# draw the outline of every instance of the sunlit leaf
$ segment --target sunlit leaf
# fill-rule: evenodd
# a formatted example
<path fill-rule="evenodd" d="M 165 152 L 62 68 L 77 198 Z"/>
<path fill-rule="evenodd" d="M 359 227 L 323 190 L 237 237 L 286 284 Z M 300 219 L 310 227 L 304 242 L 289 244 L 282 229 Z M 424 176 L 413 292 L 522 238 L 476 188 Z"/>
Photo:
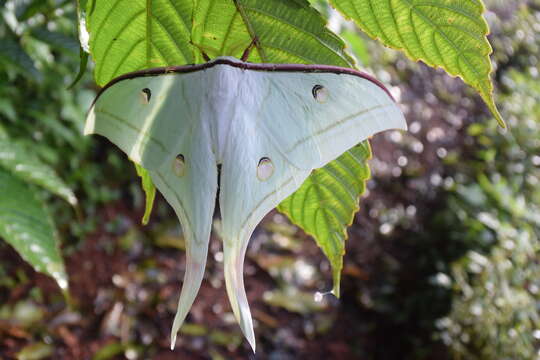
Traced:
<path fill-rule="evenodd" d="M 300 0 L 281 1 L 277 0 L 235 0 L 233 1 L 198 1 L 199 6 L 194 13 L 193 43 L 212 57 L 223 55 L 228 55 L 240 58 L 246 49 L 253 42 L 253 50 L 247 60 L 254 62 L 287 63 L 308 63 L 329 64 L 348 67 L 352 65 L 352 59 L 344 51 L 344 42 L 326 28 L 326 22 L 319 13 L 309 6 L 306 1 Z"/>
<path fill-rule="evenodd" d="M 372 37 L 379 40 L 389 47 L 402 50 L 413 60 L 421 60 L 434 67 L 441 67 L 451 75 L 458 76 L 477 90 L 501 126 L 505 127 L 503 119 L 498 111 L 493 98 L 493 87 L 490 77 L 492 69 L 489 55 L 493 51 L 486 37 L 489 32 L 488 26 L 482 15 L 485 9 L 481 0 L 441 0 L 437 1 L 407 0 L 377 1 L 371 0 L 329 0 L 345 16 L 352 19 L 363 30 Z"/>
<path fill-rule="evenodd" d="M 367 161 L 371 156 L 371 150 L 368 142 L 363 142 L 324 167 L 315 171 L 303 184 L 301 188 L 280 204 L 278 210 L 287 215 L 293 223 L 299 226 L 308 234 L 313 236 L 317 243 L 331 263 L 334 283 L 333 292 L 338 297 L 340 292 L 339 286 L 347 235 L 346 227 L 352 224 L 354 215 L 359 209 L 359 199 L 365 190 L 365 182 L 369 179 L 370 173 Z"/>
<path fill-rule="evenodd" d="M 90 51 L 96 65 L 94 75 L 97 83 L 102 86 L 115 77 L 121 74 L 145 68 L 167 65 L 180 65 L 194 62 L 194 47 L 190 44 L 193 1 L 176 1 L 162 0 L 148 1 L 96 0 L 88 3 L 87 16 L 87 28 L 90 34 Z"/>

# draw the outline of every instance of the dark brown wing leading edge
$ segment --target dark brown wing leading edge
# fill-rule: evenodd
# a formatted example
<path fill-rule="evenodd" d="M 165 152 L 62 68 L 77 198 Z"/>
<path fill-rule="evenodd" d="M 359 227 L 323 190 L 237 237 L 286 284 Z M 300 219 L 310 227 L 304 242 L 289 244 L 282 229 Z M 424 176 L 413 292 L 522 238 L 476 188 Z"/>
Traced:
<path fill-rule="evenodd" d="M 350 68 L 327 65 L 322 65 L 314 64 L 310 65 L 300 64 L 285 64 L 253 63 L 230 60 L 230 58 L 218 58 L 212 61 L 200 64 L 151 68 L 128 73 L 124 74 L 113 79 L 102 88 L 97 95 L 92 104 L 93 105 L 105 90 L 121 81 L 138 77 L 155 76 L 172 73 L 187 73 L 194 72 L 214 67 L 216 65 L 227 65 L 238 68 L 255 71 L 284 72 L 326 73 L 344 74 L 356 76 L 370 81 L 378 86 L 383 90 L 395 101 L 388 89 L 378 80 L 372 76 L 364 72 Z"/>

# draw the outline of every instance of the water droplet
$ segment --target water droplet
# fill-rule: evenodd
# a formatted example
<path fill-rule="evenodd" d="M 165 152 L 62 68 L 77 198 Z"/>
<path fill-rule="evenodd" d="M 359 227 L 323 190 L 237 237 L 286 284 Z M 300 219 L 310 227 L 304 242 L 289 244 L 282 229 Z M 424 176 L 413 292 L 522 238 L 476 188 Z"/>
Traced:
<path fill-rule="evenodd" d="M 257 176 L 259 180 L 264 181 L 268 180 L 273 174 L 274 170 L 274 166 L 272 162 L 269 158 L 265 157 L 263 157 L 259 162 L 257 169 Z"/>
<path fill-rule="evenodd" d="M 178 154 L 173 161 L 173 173 L 179 177 L 185 176 L 186 168 L 184 156 L 182 154 Z"/>
<path fill-rule="evenodd" d="M 150 102 L 151 96 L 151 91 L 149 88 L 145 88 L 141 90 L 140 95 L 141 103 L 145 105 L 146 105 Z"/>
<path fill-rule="evenodd" d="M 321 85 L 315 85 L 312 89 L 312 94 L 315 100 L 319 102 L 320 103 L 324 103 L 328 100 L 329 94 L 328 90 L 324 87 Z"/>

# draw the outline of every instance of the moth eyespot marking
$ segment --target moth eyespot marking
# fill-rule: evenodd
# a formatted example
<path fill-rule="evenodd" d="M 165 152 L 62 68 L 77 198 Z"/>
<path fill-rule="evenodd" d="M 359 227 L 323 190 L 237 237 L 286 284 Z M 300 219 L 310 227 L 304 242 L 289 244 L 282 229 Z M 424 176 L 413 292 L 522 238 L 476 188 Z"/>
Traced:
<path fill-rule="evenodd" d="M 140 95 L 141 103 L 145 105 L 146 105 L 150 102 L 151 96 L 151 91 L 149 88 L 145 88 L 141 90 Z"/>
<path fill-rule="evenodd" d="M 320 103 L 324 103 L 328 100 L 329 94 L 328 90 L 323 86 L 318 84 L 312 88 L 312 94 L 315 100 Z"/>
<path fill-rule="evenodd" d="M 262 157 L 259 161 L 257 168 L 257 178 L 262 181 L 266 181 L 267 180 L 273 175 L 274 171 L 274 166 L 272 161 L 267 157 Z"/>
<path fill-rule="evenodd" d="M 183 155 L 179 154 L 174 158 L 172 166 L 173 173 L 177 176 L 180 177 L 184 176 L 186 171 L 185 159 Z"/>

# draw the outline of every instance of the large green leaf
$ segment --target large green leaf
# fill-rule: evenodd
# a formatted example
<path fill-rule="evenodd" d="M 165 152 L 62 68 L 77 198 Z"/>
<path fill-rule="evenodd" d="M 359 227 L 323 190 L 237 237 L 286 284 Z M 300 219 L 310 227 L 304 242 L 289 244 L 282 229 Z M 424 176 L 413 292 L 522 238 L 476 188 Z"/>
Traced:
<path fill-rule="evenodd" d="M 74 206 L 78 201 L 73 192 L 62 180 L 55 172 L 52 168 L 43 162 L 24 145 L 8 138 L 7 135 L 0 130 L 0 169 L 3 168 L 23 181 L 36 184 L 61 197 Z"/>
<path fill-rule="evenodd" d="M 115 77 L 124 73 L 151 67 L 192 63 L 195 59 L 194 48 L 191 44 L 191 21 L 194 1 L 150 0 L 96 0 L 87 2 L 87 28 L 90 34 L 90 52 L 95 62 L 95 78 L 97 83 L 102 86 Z"/>
<path fill-rule="evenodd" d="M 227 55 L 240 58 L 248 47 L 252 48 L 248 59 L 253 62 L 292 63 L 316 63 L 352 67 L 352 59 L 345 53 L 343 41 L 327 29 L 325 21 L 305 0 L 174 0 L 136 1 L 118 0 L 112 1 L 96 0 L 88 3 L 87 12 L 88 17 L 87 26 L 90 36 L 90 52 L 96 63 L 95 77 L 98 84 L 103 85 L 120 74 L 149 67 L 175 65 L 204 61 L 204 54 L 212 57 Z M 346 228 L 358 208 L 356 203 L 363 189 L 363 176 L 351 180 L 355 185 L 350 185 L 335 177 L 336 172 L 358 174 L 357 168 L 367 169 L 366 158 L 358 155 L 359 150 L 355 149 L 323 168 L 318 170 L 306 181 L 310 184 L 317 184 L 322 181 L 329 186 L 338 189 L 333 200 L 326 193 L 325 207 L 331 211 L 343 215 L 338 221 L 315 231 L 306 226 L 317 221 L 316 214 L 307 210 L 301 221 L 293 215 L 304 210 L 304 203 L 296 201 L 291 202 L 286 213 L 300 226 L 315 237 L 334 267 L 334 279 L 338 282 L 342 259 Z M 348 194 L 346 211 L 337 196 L 344 193 Z M 336 295 L 340 286 L 336 283 Z M 338 239 L 334 233 L 341 234 Z"/>
<path fill-rule="evenodd" d="M 477 90 L 501 126 L 505 127 L 504 121 L 498 111 L 493 98 L 493 87 L 490 76 L 492 69 L 489 57 L 492 49 L 486 37 L 489 31 L 488 25 L 482 16 L 485 9 L 481 0 L 439 0 L 435 1 L 415 0 L 329 0 L 345 16 L 354 20 L 358 26 L 372 37 L 379 40 L 389 47 L 402 50 L 413 60 L 422 60 L 432 67 L 441 67 L 453 76 L 458 76 Z"/>
<path fill-rule="evenodd" d="M 0 214 L 0 236 L 13 246 L 22 257 L 33 266 L 35 270 L 52 276 L 64 291 L 67 287 L 67 278 L 58 246 L 58 241 L 50 214 L 38 196 L 35 190 L 4 170 L 0 169 Z"/>
<path fill-rule="evenodd" d="M 321 169 L 315 170 L 296 192 L 279 205 L 278 210 L 287 215 L 293 223 L 299 226 L 308 234 L 313 236 L 331 263 L 332 267 L 334 286 L 332 292 L 339 297 L 340 276 L 343 265 L 342 259 L 345 252 L 345 241 L 347 237 L 346 227 L 352 224 L 354 214 L 359 210 L 359 199 L 365 190 L 365 182 L 369 179 L 370 173 L 367 161 L 371 156 L 371 150 L 367 141 L 355 147 Z"/>
<path fill-rule="evenodd" d="M 344 51 L 344 42 L 327 29 L 325 20 L 305 0 L 234 0 L 228 1 L 211 0 L 199 2 L 194 14 L 192 39 L 193 43 L 213 57 L 221 55 L 228 55 L 240 58 L 247 47 L 254 41 L 254 50 L 247 59 L 253 62 L 288 63 L 308 63 L 329 64 L 341 66 L 352 66 L 352 60 Z"/>
<path fill-rule="evenodd" d="M 304 0 L 196 0 L 157 0 L 151 1 L 109 0 L 96 0 L 87 4 L 87 28 L 90 34 L 90 52 L 96 64 L 95 77 L 97 83 L 102 86 L 115 77 L 121 74 L 150 67 L 187 64 L 204 61 L 203 52 L 212 57 L 223 55 L 241 57 L 244 51 L 254 40 L 254 49 L 249 57 L 250 61 L 282 63 L 291 62 L 329 64 L 344 66 L 352 66 L 351 58 L 344 52 L 344 43 L 326 28 L 324 19 Z"/>

